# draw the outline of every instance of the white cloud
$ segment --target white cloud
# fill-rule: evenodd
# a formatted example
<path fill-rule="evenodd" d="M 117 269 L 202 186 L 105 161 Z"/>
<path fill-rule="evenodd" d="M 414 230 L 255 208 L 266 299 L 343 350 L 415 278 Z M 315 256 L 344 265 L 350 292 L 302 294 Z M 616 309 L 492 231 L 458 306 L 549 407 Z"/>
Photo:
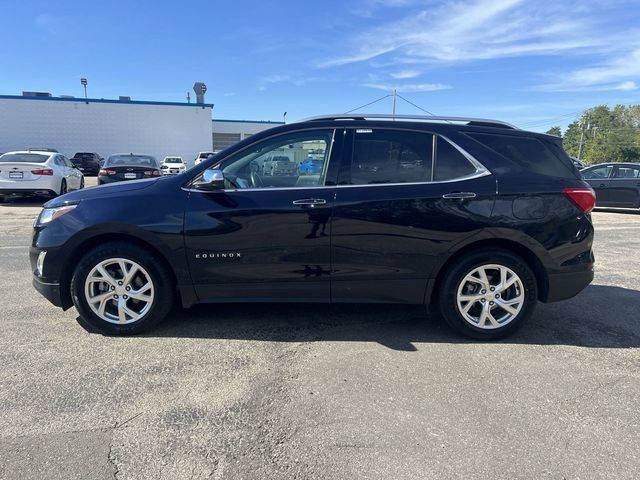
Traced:
<path fill-rule="evenodd" d="M 411 70 L 402 70 L 404 71 L 394 72 L 390 73 L 390 76 L 395 79 L 407 79 L 414 78 L 420 75 L 421 71 Z"/>
<path fill-rule="evenodd" d="M 431 2 L 428 8 L 414 5 L 403 18 L 390 21 L 355 34 L 345 49 L 347 55 L 326 59 L 317 65 L 322 68 L 332 67 L 367 61 L 383 56 L 398 64 L 428 65 L 535 55 L 555 55 L 573 53 L 601 53 L 614 51 L 629 45 L 634 37 L 626 32 L 616 31 L 617 25 L 609 25 L 604 23 L 608 17 L 602 15 L 603 5 L 598 2 L 590 4 L 573 0 L 562 2 L 536 2 L 520 0 L 441 0 Z"/>
<path fill-rule="evenodd" d="M 367 83 L 362 86 L 385 91 L 390 92 L 395 89 L 401 92 L 425 92 L 445 90 L 452 88 L 451 86 L 438 83 L 434 84 L 428 83 L 417 84 L 395 85 L 383 83 Z"/>
<path fill-rule="evenodd" d="M 535 89 L 541 91 L 567 92 L 572 91 L 631 91 L 640 88 L 637 83 L 640 79 L 640 47 L 625 54 L 614 57 L 602 63 L 583 68 L 576 69 L 572 71 L 556 73 L 552 81 L 536 86 Z"/>
<path fill-rule="evenodd" d="M 228 92 L 223 94 L 224 97 L 231 97 L 236 95 L 236 93 L 234 92 Z"/>

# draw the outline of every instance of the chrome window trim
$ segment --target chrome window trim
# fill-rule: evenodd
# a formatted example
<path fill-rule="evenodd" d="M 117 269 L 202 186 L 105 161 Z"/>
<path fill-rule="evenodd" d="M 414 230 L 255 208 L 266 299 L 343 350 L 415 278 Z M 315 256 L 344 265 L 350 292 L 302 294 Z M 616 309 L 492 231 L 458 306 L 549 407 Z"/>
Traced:
<path fill-rule="evenodd" d="M 475 172 L 464 176 L 446 180 L 421 182 L 378 183 L 376 184 L 351 185 L 333 185 L 289 187 L 259 188 L 235 189 L 226 189 L 218 191 L 223 193 L 244 192 L 271 191 L 299 190 L 303 189 L 308 190 L 342 188 L 381 187 L 410 186 L 440 184 L 444 184 L 471 180 L 491 175 L 492 174 L 485 166 L 469 153 L 446 136 L 429 132 L 434 138 L 439 137 L 448 142 L 466 158 L 476 170 Z M 331 155 L 336 133 L 339 128 L 336 128 L 333 135 L 328 160 L 326 163 L 327 167 L 330 162 Z M 213 193 L 191 188 L 180 187 L 185 191 L 190 192 L 207 193 Z M 435 156 L 432 160 L 435 168 Z M 432 176 L 434 169 L 432 168 Z M 316 129 L 321 131 L 321 128 Z"/>

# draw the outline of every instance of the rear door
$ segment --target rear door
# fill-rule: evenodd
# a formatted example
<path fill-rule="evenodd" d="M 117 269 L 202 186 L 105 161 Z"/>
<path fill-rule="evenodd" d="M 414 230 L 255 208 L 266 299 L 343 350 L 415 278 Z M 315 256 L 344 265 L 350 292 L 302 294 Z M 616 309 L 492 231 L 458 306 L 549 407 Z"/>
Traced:
<path fill-rule="evenodd" d="M 608 192 L 609 196 L 608 200 L 611 206 L 630 207 L 640 207 L 640 166 L 628 165 L 616 165 L 613 170 L 609 183 Z"/>
<path fill-rule="evenodd" d="M 496 189 L 495 177 L 445 138 L 428 132 L 383 128 L 353 128 L 348 130 L 344 167 L 340 171 L 332 224 L 332 302 L 371 301 L 422 303 L 428 279 L 441 256 L 456 243 L 474 233 L 490 217 Z"/>
<path fill-rule="evenodd" d="M 605 206 L 609 205 L 610 201 L 609 189 L 611 185 L 611 181 L 610 177 L 613 171 L 613 166 L 609 164 L 605 165 L 600 165 L 592 167 L 582 171 L 581 173 L 584 179 L 594 190 L 596 194 L 596 204 L 599 206 Z"/>

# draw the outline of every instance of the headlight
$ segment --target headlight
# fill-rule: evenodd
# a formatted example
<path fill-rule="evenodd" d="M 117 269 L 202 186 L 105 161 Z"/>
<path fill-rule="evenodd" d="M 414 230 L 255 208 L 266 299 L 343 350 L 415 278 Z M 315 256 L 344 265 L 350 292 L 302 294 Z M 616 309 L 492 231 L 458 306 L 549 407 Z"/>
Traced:
<path fill-rule="evenodd" d="M 64 205 L 64 206 L 49 208 L 44 208 L 41 212 L 36 222 L 36 225 L 43 225 L 47 224 L 56 219 L 68 213 L 77 207 L 77 205 Z"/>

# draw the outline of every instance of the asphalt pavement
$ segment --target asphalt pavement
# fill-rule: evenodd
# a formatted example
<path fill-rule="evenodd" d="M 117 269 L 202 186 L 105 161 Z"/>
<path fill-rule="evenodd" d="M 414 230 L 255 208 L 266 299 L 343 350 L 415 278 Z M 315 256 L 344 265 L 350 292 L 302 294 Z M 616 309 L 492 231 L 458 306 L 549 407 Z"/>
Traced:
<path fill-rule="evenodd" d="M 42 202 L 19 200 L 0 206 L 0 479 L 366 479 L 523 478 L 538 479 L 637 478 L 640 470 L 640 252 L 640 213 L 608 210 L 595 212 L 597 269 L 594 283 L 573 300 L 539 306 L 531 321 L 513 337 L 491 344 L 457 337 L 438 317 L 426 318 L 422 308 L 410 306 L 209 305 L 176 312 L 156 330 L 138 337 L 116 338 L 89 332 L 79 326 L 74 308 L 62 313 L 33 290 L 27 256 L 31 226 Z"/>

